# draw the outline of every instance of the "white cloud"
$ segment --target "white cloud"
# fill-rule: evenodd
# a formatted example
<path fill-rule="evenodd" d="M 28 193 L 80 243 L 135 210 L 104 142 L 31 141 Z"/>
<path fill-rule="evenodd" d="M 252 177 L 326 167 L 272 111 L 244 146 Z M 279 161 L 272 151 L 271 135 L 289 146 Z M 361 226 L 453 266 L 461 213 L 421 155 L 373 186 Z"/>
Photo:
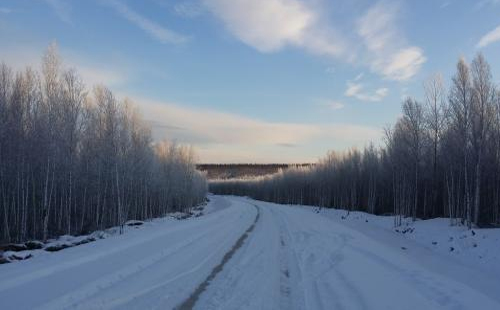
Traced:
<path fill-rule="evenodd" d="M 347 86 L 348 86 L 345 92 L 345 95 L 349 97 L 352 97 L 359 93 L 362 89 L 362 84 L 352 83 L 349 82 Z"/>
<path fill-rule="evenodd" d="M 165 44 L 167 43 L 180 44 L 188 41 L 188 37 L 177 33 L 164 27 L 141 15 L 130 8 L 126 5 L 117 0 L 110 0 L 102 2 L 111 7 L 123 17 L 156 39 L 161 43 Z"/>
<path fill-rule="evenodd" d="M 372 65 L 372 69 L 377 72 L 381 73 L 389 79 L 401 81 L 407 80 L 417 74 L 421 66 L 427 61 L 421 49 L 417 47 L 409 47 L 394 52 L 384 57 L 379 57 L 373 60 Z"/>
<path fill-rule="evenodd" d="M 12 12 L 12 9 L 4 7 L 0 7 L 0 13 L 4 14 L 8 14 Z"/>
<path fill-rule="evenodd" d="M 158 124 L 164 124 L 176 128 L 182 128 L 182 130 L 176 130 L 176 136 L 182 140 L 188 140 L 185 142 L 208 143 L 239 144 L 256 144 L 273 145 L 282 143 L 291 144 L 296 144 L 307 139 L 318 132 L 317 127 L 299 124 L 267 122 L 252 119 L 242 116 L 222 112 L 218 112 L 206 109 L 188 108 L 180 105 L 164 102 L 158 102 L 139 97 L 136 102 L 140 104 L 146 118 L 151 120 Z"/>
<path fill-rule="evenodd" d="M 367 12 L 358 20 L 358 34 L 364 39 L 364 43 L 370 51 L 377 52 L 383 52 L 389 46 L 394 43 L 394 39 L 399 36 L 397 29 L 395 26 L 397 13 L 398 9 L 394 5 L 390 5 L 385 2 L 378 2 L 378 3 L 369 8 Z"/>
<path fill-rule="evenodd" d="M 293 46 L 303 48 L 311 53 L 321 55 L 338 56 L 342 54 L 345 48 L 344 43 L 338 34 L 333 30 L 320 24 L 317 12 L 302 1 L 292 0 L 202 0 L 212 13 L 223 21 L 227 29 L 240 40 L 246 44 L 262 52 L 275 52 L 286 46 Z"/>
<path fill-rule="evenodd" d="M 330 147 L 341 150 L 351 146 L 362 146 L 371 141 L 379 141 L 381 134 L 379 129 L 351 124 L 311 124 L 272 122 L 254 119 L 234 114 L 180 105 L 172 103 L 132 97 L 142 112 L 145 119 L 150 121 L 153 125 L 153 133 L 155 140 L 163 139 L 176 140 L 180 143 L 190 144 L 196 146 L 202 162 L 269 162 L 275 160 L 280 162 L 287 161 L 304 161 L 313 160 L 317 154 L 323 154 Z M 312 151 L 316 143 L 325 148 L 320 151 Z M 297 146 L 287 150 L 282 146 Z M 336 145 L 331 145 L 331 141 L 335 141 Z"/>
<path fill-rule="evenodd" d="M 327 105 L 330 109 L 334 110 L 338 110 L 344 108 L 344 104 L 342 102 L 336 101 L 332 101 L 327 104 Z"/>
<path fill-rule="evenodd" d="M 483 36 L 480 40 L 477 45 L 478 48 L 482 48 L 487 46 L 495 42 L 500 41 L 500 26 L 497 27 Z"/>
<path fill-rule="evenodd" d="M 404 37 L 400 32 L 396 23 L 399 13 L 399 9 L 397 4 L 384 1 L 380 1 L 374 5 L 358 20 L 357 27 L 358 34 L 363 40 L 364 44 L 368 50 L 368 61 L 373 72 L 380 74 L 389 79 L 400 81 L 407 80 L 417 74 L 421 66 L 426 60 L 422 49 L 415 46 L 408 46 Z"/>
<path fill-rule="evenodd" d="M 45 1 L 54 11 L 60 20 L 68 24 L 72 24 L 71 13 L 71 6 L 67 2 L 59 0 L 45 0 Z"/>
<path fill-rule="evenodd" d="M 323 1 L 275 0 L 202 0 L 206 7 L 218 18 L 222 21 L 227 29 L 239 40 L 261 52 L 268 53 L 278 51 L 286 47 L 293 47 L 300 48 L 312 54 L 333 57 L 349 63 L 357 63 L 362 62 L 370 67 L 372 71 L 389 79 L 400 81 L 409 79 L 415 75 L 426 60 L 422 49 L 418 47 L 407 44 L 404 36 L 398 28 L 397 18 L 400 14 L 399 6 L 397 2 L 379 1 L 368 9 L 357 21 L 354 25 L 354 31 L 348 29 L 353 27 L 348 24 L 343 26 L 344 30 L 334 26 L 334 22 L 331 16 L 326 16 L 325 7 L 328 3 Z M 361 50 L 357 40 L 360 36 L 363 43 Z"/>
<path fill-rule="evenodd" d="M 381 88 L 377 89 L 372 93 L 364 92 L 364 87 L 362 83 L 358 83 L 348 82 L 346 91 L 345 91 L 344 95 L 348 97 L 353 97 L 362 101 L 375 102 L 380 101 L 388 95 L 388 88 Z"/>

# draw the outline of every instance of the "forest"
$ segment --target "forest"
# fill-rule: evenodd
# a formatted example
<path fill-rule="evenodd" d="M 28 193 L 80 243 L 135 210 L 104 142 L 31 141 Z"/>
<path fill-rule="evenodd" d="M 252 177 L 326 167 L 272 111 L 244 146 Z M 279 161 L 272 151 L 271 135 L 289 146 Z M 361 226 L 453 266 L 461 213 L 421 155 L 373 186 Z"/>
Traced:
<path fill-rule="evenodd" d="M 206 172 L 208 180 L 215 179 L 249 178 L 257 177 L 276 173 L 281 170 L 288 169 L 292 167 L 306 167 L 312 165 L 307 163 L 295 164 L 257 164 L 250 163 L 246 164 L 197 164 L 197 169 L 203 172 Z"/>
<path fill-rule="evenodd" d="M 118 100 L 111 90 L 101 85 L 88 89 L 75 69 L 64 69 L 56 44 L 51 44 L 43 57 L 41 71 L 30 68 L 16 72 L 4 63 L 0 64 L 0 242 L 19 242 L 31 239 L 46 240 L 51 237 L 66 234 L 75 235 L 122 224 L 129 219 L 141 220 L 162 216 L 169 212 L 186 210 L 205 200 L 207 188 L 205 175 L 196 170 L 194 153 L 192 148 L 165 141 L 154 142 L 151 135 L 150 126 L 130 100 Z"/>
<path fill-rule="evenodd" d="M 478 53 L 470 64 L 462 57 L 458 61 L 447 90 L 441 74 L 434 74 L 423 83 L 424 97 L 421 101 L 411 97 L 403 99 L 400 117 L 393 126 L 384 129 L 384 144 L 380 148 L 370 144 L 361 151 L 355 148 L 342 152 L 330 152 L 314 166 L 285 169 L 273 175 L 247 180 L 217 180 L 210 182 L 210 191 L 219 194 L 243 195 L 262 200 L 286 204 L 302 204 L 350 210 L 358 210 L 376 214 L 395 214 L 395 226 L 401 225 L 404 219 L 449 217 L 452 224 L 488 226 L 500 223 L 500 90 L 493 80 L 489 65 L 483 55 Z"/>

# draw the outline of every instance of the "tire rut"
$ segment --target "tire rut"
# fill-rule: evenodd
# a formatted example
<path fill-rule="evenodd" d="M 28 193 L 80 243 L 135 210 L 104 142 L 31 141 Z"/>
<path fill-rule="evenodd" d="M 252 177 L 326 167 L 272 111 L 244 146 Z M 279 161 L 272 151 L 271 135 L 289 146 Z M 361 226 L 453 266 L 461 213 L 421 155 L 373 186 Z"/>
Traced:
<path fill-rule="evenodd" d="M 279 227 L 280 241 L 280 252 L 279 250 L 280 262 L 280 309 L 305 309 L 305 303 L 302 285 L 302 271 L 299 265 L 296 251 L 293 243 L 293 239 L 288 227 L 288 223 L 286 220 L 285 215 L 275 210 L 271 209 L 275 220 Z"/>
<path fill-rule="evenodd" d="M 257 209 L 257 214 L 254 221 L 250 226 L 240 237 L 227 253 L 224 256 L 222 260 L 218 265 L 214 267 L 209 275 L 194 291 L 186 300 L 179 305 L 176 309 L 180 310 L 184 310 L 193 309 L 201 295 L 215 278 L 223 269 L 225 265 L 233 256 L 237 251 L 244 243 L 244 242 L 253 231 L 260 217 L 260 210 L 255 204 L 251 204 Z"/>

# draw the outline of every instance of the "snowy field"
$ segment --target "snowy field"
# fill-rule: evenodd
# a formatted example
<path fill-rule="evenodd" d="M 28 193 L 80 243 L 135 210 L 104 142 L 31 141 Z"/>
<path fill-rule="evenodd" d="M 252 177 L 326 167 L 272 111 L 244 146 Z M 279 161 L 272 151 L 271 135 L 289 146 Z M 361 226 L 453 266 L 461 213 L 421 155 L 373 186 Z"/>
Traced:
<path fill-rule="evenodd" d="M 170 309 L 174 308 L 217 309 L 500 309 L 499 230 L 468 230 L 448 226 L 447 220 L 418 221 L 405 233 L 393 231 L 391 217 L 379 217 L 357 212 L 346 215 L 346 211 L 328 210 L 317 211 L 317 207 L 283 206 L 242 198 L 211 196 L 211 201 L 205 209 L 203 216 L 180 221 L 170 218 L 157 220 L 119 235 L 53 253 L 44 252 L 28 260 L 0 266 L 0 309 Z"/>

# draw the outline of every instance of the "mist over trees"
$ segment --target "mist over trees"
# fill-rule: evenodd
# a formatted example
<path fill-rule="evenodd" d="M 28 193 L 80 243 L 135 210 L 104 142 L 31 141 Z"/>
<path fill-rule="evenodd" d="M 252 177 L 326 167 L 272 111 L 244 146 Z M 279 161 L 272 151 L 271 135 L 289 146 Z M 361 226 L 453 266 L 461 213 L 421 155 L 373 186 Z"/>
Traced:
<path fill-rule="evenodd" d="M 288 204 L 304 204 L 364 211 L 377 214 L 391 213 L 396 215 L 394 225 L 400 225 L 403 218 L 420 218 L 449 217 L 452 224 L 460 222 L 469 226 L 473 224 L 500 223 L 500 91 L 493 81 L 489 66 L 482 54 L 478 54 L 469 65 L 462 57 L 458 62 L 448 90 L 444 89 L 444 82 L 440 75 L 431 76 L 424 84 L 424 101 L 408 98 L 402 102 L 402 115 L 392 127 L 385 129 L 385 146 L 377 149 L 371 144 L 361 151 L 352 149 L 342 153 L 331 152 L 316 165 L 284 170 L 272 176 L 246 180 L 219 180 L 210 183 L 210 191 L 219 194 L 246 195 L 257 199 Z"/>
<path fill-rule="evenodd" d="M 119 101 L 109 89 L 99 85 L 89 91 L 75 70 L 63 68 L 54 43 L 48 49 L 43 58 L 41 72 L 28 67 L 22 72 L 15 72 L 5 64 L 0 64 L 0 242 L 23 241 L 29 239 L 43 239 L 62 234 L 78 234 L 122 224 L 129 219 L 147 219 L 164 215 L 168 212 L 189 209 L 203 200 L 206 194 L 207 187 L 204 175 L 196 170 L 194 154 L 190 148 L 166 142 L 153 143 L 149 126 L 142 118 L 138 109 L 128 100 Z"/>

